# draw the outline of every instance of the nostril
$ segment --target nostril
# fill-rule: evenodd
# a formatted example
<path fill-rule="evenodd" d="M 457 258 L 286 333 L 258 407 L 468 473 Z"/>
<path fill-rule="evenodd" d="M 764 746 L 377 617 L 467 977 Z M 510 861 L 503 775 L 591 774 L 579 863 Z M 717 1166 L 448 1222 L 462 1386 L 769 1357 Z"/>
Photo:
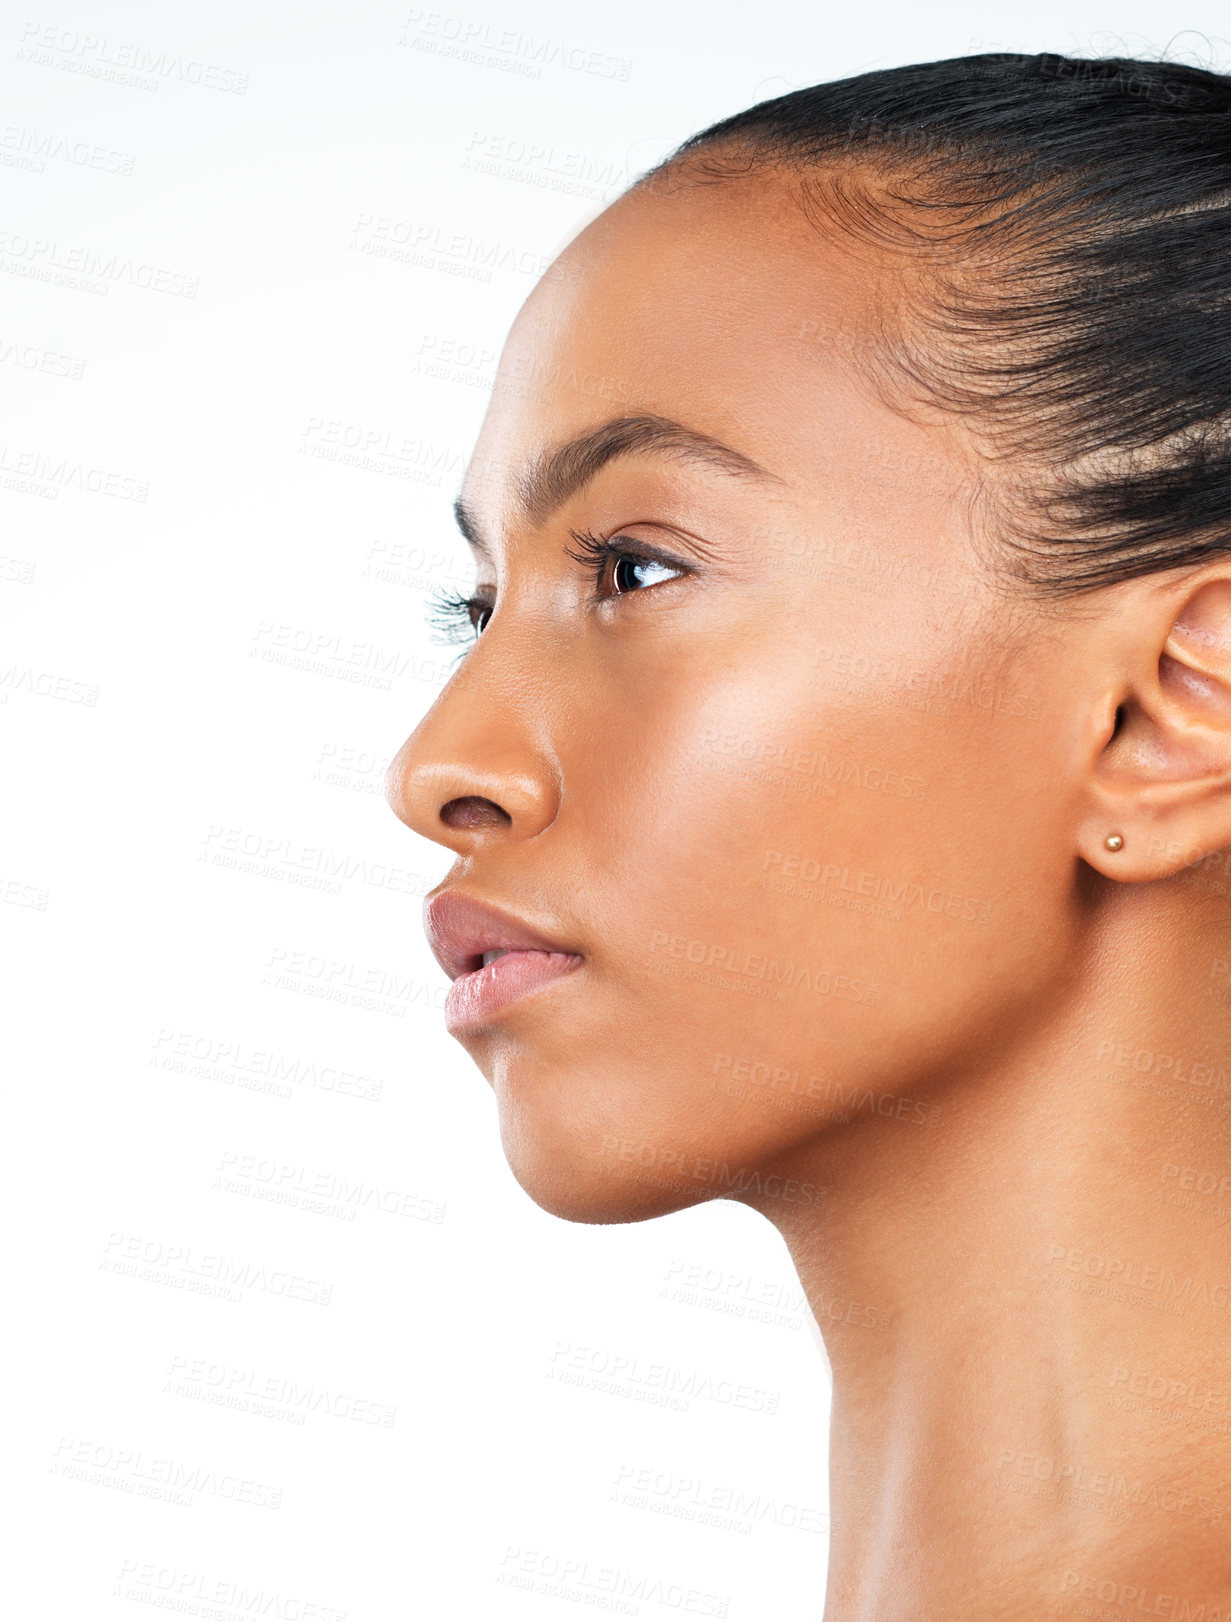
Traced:
<path fill-rule="evenodd" d="M 449 828 L 462 829 L 511 824 L 511 818 L 505 810 L 490 799 L 477 796 L 467 796 L 448 800 L 440 809 L 440 818 Z"/>

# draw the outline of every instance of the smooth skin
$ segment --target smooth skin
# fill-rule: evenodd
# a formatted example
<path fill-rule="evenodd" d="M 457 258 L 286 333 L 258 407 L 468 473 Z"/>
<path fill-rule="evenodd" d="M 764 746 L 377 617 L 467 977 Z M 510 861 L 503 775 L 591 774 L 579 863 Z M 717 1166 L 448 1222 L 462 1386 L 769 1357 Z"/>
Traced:
<path fill-rule="evenodd" d="M 479 543 L 476 593 L 495 611 L 389 772 L 389 799 L 404 822 L 457 857 L 443 888 L 495 904 L 585 957 L 580 969 L 457 1035 L 494 1089 L 509 1164 L 538 1204 L 575 1222 L 631 1222 L 719 1197 L 742 1199 L 778 1226 L 811 1300 L 834 1370 L 827 1622 L 955 1622 L 1121 1613 L 1226 1622 L 1231 1613 L 1231 854 L 1231 560 L 1143 578 L 1057 604 L 1005 583 L 990 514 L 1032 471 L 991 457 L 973 422 L 889 401 L 871 362 L 904 287 L 898 250 L 855 243 L 801 212 L 790 181 L 763 171 L 723 184 L 654 184 L 630 191 L 583 230 L 532 294 L 512 330 L 462 497 Z M 632 556 L 595 577 L 572 532 L 628 543 Z M 707 437 L 708 448 L 680 447 L 662 420 Z"/>

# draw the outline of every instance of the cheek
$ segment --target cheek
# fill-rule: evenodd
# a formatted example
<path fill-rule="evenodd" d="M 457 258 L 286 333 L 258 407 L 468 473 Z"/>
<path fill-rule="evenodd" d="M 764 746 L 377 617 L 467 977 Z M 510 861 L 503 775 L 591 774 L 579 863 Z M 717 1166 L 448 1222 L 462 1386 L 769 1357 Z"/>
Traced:
<path fill-rule="evenodd" d="M 496 1069 L 509 1161 L 534 1196 L 558 1211 L 662 1211 L 714 1196 L 713 1179 L 738 1177 L 861 1115 L 876 1114 L 890 1131 L 918 1130 L 947 1082 L 965 1068 L 1013 1011 L 1046 987 L 1056 959 L 1046 951 L 1050 916 L 1063 908 L 1063 893 L 1039 884 L 1052 808 L 1029 790 L 1043 746 L 1038 723 L 972 689 L 915 706 L 881 679 L 818 680 L 816 659 L 778 647 L 762 669 L 662 688 L 651 704 L 613 706 L 602 741 L 574 765 L 576 820 L 560 829 L 570 870 L 584 875 L 579 913 L 595 926 L 594 974 L 585 994 L 525 1029 L 525 1045 L 508 1044 Z"/>
<path fill-rule="evenodd" d="M 699 1071 L 710 1072 L 715 1050 L 790 1068 L 820 1054 L 840 1069 L 916 1070 L 908 1044 L 961 1033 L 957 1010 L 997 1001 L 1037 948 L 1037 929 L 1022 927 L 1033 911 L 1057 904 L 1037 883 L 1049 809 L 1038 793 L 1037 759 L 1043 745 L 1038 720 L 1012 713 L 1015 699 L 977 684 L 935 684 L 922 701 L 907 685 L 855 672 L 840 686 L 808 657 L 788 658 L 780 648 L 772 665 L 752 678 L 713 684 L 663 707 L 635 740 L 609 735 L 612 765 L 603 814 L 609 848 L 622 865 L 604 891 L 603 913 L 619 946 L 610 966 L 630 996 L 636 988 L 639 1025 L 656 1025 L 655 1042 L 692 1047 Z"/>

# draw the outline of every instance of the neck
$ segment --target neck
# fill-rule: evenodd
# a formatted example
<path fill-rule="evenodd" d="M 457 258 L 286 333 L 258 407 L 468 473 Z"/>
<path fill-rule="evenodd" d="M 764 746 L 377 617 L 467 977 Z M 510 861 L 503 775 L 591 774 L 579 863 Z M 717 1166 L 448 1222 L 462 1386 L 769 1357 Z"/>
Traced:
<path fill-rule="evenodd" d="M 1231 1202 L 1231 976 L 1218 965 L 1231 951 L 1193 929 L 1194 898 L 1178 886 L 1133 887 L 1082 942 L 1081 966 L 1030 1033 L 992 1064 L 929 1093 L 922 1110 L 851 1100 L 851 1124 L 814 1149 L 800 1173 L 829 1189 L 819 1212 L 767 1212 L 782 1230 L 825 1338 L 834 1374 L 830 1468 L 833 1525 L 826 1622 L 896 1622 L 943 1615 L 952 1622 L 1123 1615 L 1231 1622 Z"/>

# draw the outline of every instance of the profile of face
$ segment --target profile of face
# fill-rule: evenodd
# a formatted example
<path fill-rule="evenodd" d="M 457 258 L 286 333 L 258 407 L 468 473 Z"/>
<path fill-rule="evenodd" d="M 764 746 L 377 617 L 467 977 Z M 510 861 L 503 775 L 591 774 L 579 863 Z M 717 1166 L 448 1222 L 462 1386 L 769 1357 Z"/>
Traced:
<path fill-rule="evenodd" d="M 1150 702 L 1125 703 L 1129 690 L 1196 707 L 1225 702 L 1201 672 L 1228 588 L 1186 594 L 1173 575 L 1058 606 L 1005 587 L 984 517 L 1013 468 L 991 458 L 963 419 L 890 401 L 869 363 L 904 293 L 893 256 L 807 218 L 788 181 L 760 171 L 754 179 L 635 187 L 584 229 L 528 299 L 509 338 L 460 504 L 477 563 L 472 646 L 391 767 L 388 794 L 399 817 L 457 858 L 428 905 L 429 934 L 456 981 L 449 1026 L 493 1086 L 511 1169 L 540 1206 L 575 1221 L 630 1221 L 729 1196 L 778 1214 L 812 1206 L 874 1155 L 881 1169 L 907 1159 L 921 1126 L 1072 995 L 1092 896 L 1177 870 L 1176 851 L 1211 849 L 1210 833 L 1177 804 L 1153 824 L 1135 792 L 1159 749 Z M 1115 612 L 1127 593 L 1167 644 L 1123 640 Z M 506 921 L 510 941 L 571 955 L 482 964 Z"/>

